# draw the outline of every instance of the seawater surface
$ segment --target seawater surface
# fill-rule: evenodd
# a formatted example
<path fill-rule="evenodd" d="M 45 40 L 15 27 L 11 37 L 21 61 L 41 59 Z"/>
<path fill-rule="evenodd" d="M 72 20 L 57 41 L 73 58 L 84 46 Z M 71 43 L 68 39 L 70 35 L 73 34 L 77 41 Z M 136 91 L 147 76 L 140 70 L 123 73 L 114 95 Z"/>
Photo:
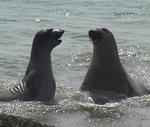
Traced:
<path fill-rule="evenodd" d="M 22 79 L 29 61 L 31 47 L 33 38 L 36 32 L 44 27 L 55 28 L 61 28 L 65 30 L 65 32 L 62 38 L 63 42 L 53 50 L 52 54 L 53 70 L 55 78 L 57 83 L 56 104 L 50 106 L 43 104 L 40 102 L 20 102 L 16 101 L 10 102 L 0 102 L 0 109 L 1 113 L 11 114 L 34 119 L 44 123 L 58 127 L 127 127 L 146 127 L 150 125 L 150 95 L 146 95 L 141 97 L 136 97 L 123 100 L 120 102 L 114 102 L 101 105 L 94 104 L 92 100 L 87 93 L 83 93 L 79 91 L 81 85 L 91 59 L 92 53 L 92 44 L 88 36 L 88 30 L 92 28 L 101 27 L 105 27 L 112 31 L 117 41 L 120 57 L 123 64 L 132 77 L 139 80 L 149 87 L 150 83 L 150 28 L 150 4 L 149 0 L 93 0 L 47 0 L 15 0 L 11 1 L 7 0 L 0 0 L 0 87 L 7 87 Z"/>

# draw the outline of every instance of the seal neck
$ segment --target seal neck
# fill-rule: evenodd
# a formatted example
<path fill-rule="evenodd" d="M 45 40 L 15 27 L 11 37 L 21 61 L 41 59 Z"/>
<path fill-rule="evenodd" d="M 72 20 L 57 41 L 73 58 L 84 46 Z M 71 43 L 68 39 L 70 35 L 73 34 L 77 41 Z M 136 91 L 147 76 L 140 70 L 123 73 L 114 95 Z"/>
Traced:
<path fill-rule="evenodd" d="M 50 62 L 51 55 L 51 51 L 46 49 L 47 48 L 40 47 L 38 48 L 32 48 L 30 60 L 30 62 L 33 62 L 44 65 L 48 63 L 49 60 Z"/>
<path fill-rule="evenodd" d="M 41 72 L 47 72 L 51 70 L 51 49 L 45 45 L 40 46 L 34 45 L 34 42 L 31 50 L 31 52 L 30 61 L 27 69 L 26 74 L 31 70 L 31 68 L 35 70 L 39 70 Z"/>
<path fill-rule="evenodd" d="M 109 43 L 107 44 L 105 43 L 104 45 L 94 46 L 93 51 L 93 57 L 92 59 L 93 63 L 100 65 L 105 65 L 106 68 L 106 66 L 110 67 L 113 66 L 117 66 L 121 64 L 120 59 L 118 54 L 118 50 L 117 46 L 115 42 L 111 42 L 114 43 L 110 45 Z"/>
<path fill-rule="evenodd" d="M 41 63 L 41 62 L 43 63 L 47 63 L 46 60 L 47 62 L 50 58 L 51 53 L 52 49 L 50 46 L 51 45 L 47 42 L 43 42 L 42 40 L 38 40 L 35 38 L 32 45 L 31 54 L 31 59 L 29 60 L 33 60 L 33 61 Z"/>

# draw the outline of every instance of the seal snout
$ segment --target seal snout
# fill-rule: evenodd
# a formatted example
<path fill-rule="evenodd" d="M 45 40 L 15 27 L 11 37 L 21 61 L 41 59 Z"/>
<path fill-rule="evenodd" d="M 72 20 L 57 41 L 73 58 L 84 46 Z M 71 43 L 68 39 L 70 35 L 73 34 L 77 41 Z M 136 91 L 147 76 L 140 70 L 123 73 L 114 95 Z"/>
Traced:
<path fill-rule="evenodd" d="M 109 33 L 110 31 L 106 28 L 105 28 L 100 29 L 104 32 Z"/>
<path fill-rule="evenodd" d="M 99 39 L 97 40 L 101 40 L 103 37 L 104 36 L 111 33 L 108 29 L 104 28 L 98 28 L 90 30 L 89 31 L 89 36 L 93 41 Z"/>
<path fill-rule="evenodd" d="M 101 39 L 102 39 L 102 35 L 101 31 L 100 31 L 96 29 L 91 29 L 93 30 L 89 30 L 89 36 L 92 40 Z"/>
<path fill-rule="evenodd" d="M 63 35 L 64 31 L 65 30 L 59 29 L 53 29 L 52 32 L 52 34 L 57 41 L 62 35 Z"/>
<path fill-rule="evenodd" d="M 51 31 L 50 32 L 53 39 L 54 40 L 53 45 L 56 46 L 62 42 L 62 40 L 60 39 L 62 36 L 64 32 L 64 30 L 62 29 L 58 29 L 54 28 L 56 29 L 50 29 Z"/>

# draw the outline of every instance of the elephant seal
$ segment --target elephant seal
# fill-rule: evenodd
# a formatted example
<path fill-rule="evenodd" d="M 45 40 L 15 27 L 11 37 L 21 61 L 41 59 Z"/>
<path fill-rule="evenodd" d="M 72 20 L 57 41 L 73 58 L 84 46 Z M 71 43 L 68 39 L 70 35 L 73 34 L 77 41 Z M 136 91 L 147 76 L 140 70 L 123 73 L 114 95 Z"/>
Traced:
<path fill-rule="evenodd" d="M 63 35 L 64 31 L 65 30 L 59 29 L 43 29 L 39 31 L 38 31 L 35 36 L 33 42 L 31 52 L 30 60 L 24 77 L 22 81 L 17 83 L 16 85 L 11 88 L 2 90 L 0 92 L 0 101 L 8 101 L 18 99 L 24 101 L 35 101 L 33 100 L 40 101 L 46 101 L 53 100 L 55 93 L 56 85 L 52 70 L 51 56 L 51 52 L 53 48 L 60 44 L 63 41 L 59 38 Z"/>
<path fill-rule="evenodd" d="M 89 67 L 84 80 L 82 84 L 80 89 L 83 91 L 88 91 L 93 93 L 96 92 L 107 91 L 125 95 L 126 96 L 128 97 L 137 96 L 149 93 L 146 87 L 142 84 L 135 83 L 127 73 L 123 67 L 120 60 L 118 53 L 117 45 L 114 37 L 112 33 L 112 32 L 105 28 L 98 28 L 90 30 L 89 31 L 89 36 L 93 43 L 93 54 L 90 66 Z"/>

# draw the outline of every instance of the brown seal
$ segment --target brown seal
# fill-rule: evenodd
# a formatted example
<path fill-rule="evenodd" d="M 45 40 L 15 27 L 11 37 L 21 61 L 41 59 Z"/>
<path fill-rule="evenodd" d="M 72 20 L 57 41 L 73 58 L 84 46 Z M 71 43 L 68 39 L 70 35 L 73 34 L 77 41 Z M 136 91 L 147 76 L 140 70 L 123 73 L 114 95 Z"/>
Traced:
<path fill-rule="evenodd" d="M 25 101 L 34 101 L 32 100 L 41 101 L 48 101 L 53 99 L 55 94 L 56 86 L 56 85 L 52 70 L 51 55 L 53 48 L 60 44 L 63 41 L 59 38 L 63 35 L 64 31 L 65 30 L 59 29 L 43 29 L 39 31 L 38 31 L 35 36 L 33 42 L 32 47 L 30 60 L 24 77 L 23 80 L 11 88 L 7 89 L 1 89 L 0 94 L 0 101 L 8 101 L 17 99 Z"/>
<path fill-rule="evenodd" d="M 111 91 L 117 93 L 126 95 L 128 97 L 136 96 L 138 95 L 142 95 L 148 93 L 148 92 L 144 85 L 140 84 L 136 84 L 126 72 L 121 63 L 120 60 L 118 53 L 117 45 L 114 37 L 112 33 L 108 29 L 104 28 L 99 28 L 95 29 L 89 30 L 89 36 L 93 43 L 93 53 L 92 60 L 87 72 L 83 83 L 81 87 L 81 90 L 84 91 L 96 92 L 103 91 Z"/>

